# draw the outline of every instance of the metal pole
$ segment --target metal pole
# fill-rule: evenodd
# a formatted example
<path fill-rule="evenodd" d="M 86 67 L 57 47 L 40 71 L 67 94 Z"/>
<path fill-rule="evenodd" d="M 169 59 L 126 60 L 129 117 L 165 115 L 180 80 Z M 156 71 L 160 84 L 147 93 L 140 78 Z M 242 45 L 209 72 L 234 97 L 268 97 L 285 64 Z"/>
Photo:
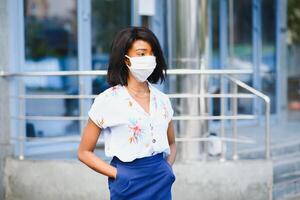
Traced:
<path fill-rule="evenodd" d="M 270 139 L 271 141 L 270 136 L 270 99 L 268 98 L 265 102 L 266 109 L 265 114 L 265 138 L 266 154 L 266 158 L 268 161 L 271 157 L 270 146 Z"/>
<path fill-rule="evenodd" d="M 24 141 L 26 132 L 23 131 L 25 131 L 23 127 L 26 126 L 26 119 L 22 120 L 19 120 L 18 123 L 19 128 L 18 135 L 19 153 L 18 157 L 20 160 L 24 160 Z M 25 116 L 25 99 L 23 99 L 19 98 L 19 116 Z M 22 79 L 20 79 L 19 82 L 19 87 L 18 91 L 22 94 L 24 94 L 24 84 Z"/>
<path fill-rule="evenodd" d="M 190 0 L 188 1 L 176 0 L 172 2 L 176 10 L 172 10 L 172 15 L 170 16 L 175 23 L 171 31 L 172 41 L 176 41 L 176 50 L 172 51 L 173 60 L 175 60 L 176 68 L 186 68 L 179 71 L 173 70 L 173 74 L 179 75 L 184 71 L 188 73 L 194 71 L 203 71 L 202 67 L 207 67 L 207 65 L 201 65 L 201 59 L 207 60 L 207 46 L 208 42 L 207 23 L 207 0 Z M 201 76 L 193 76 L 189 77 L 185 76 L 179 77 L 180 81 L 177 90 L 190 91 L 193 93 L 204 93 L 200 90 L 207 90 L 204 84 L 206 81 L 206 77 L 199 75 Z M 198 160 L 205 159 L 203 153 L 205 152 L 203 143 L 193 145 L 181 144 L 178 148 L 180 153 L 177 158 L 184 160 Z M 180 132 L 189 137 L 198 137 L 199 135 L 203 137 L 207 135 L 207 121 L 190 121 L 186 123 L 180 123 Z M 181 106 L 184 111 L 190 115 L 199 115 L 199 113 L 207 114 L 207 108 L 206 99 L 188 99 L 184 101 L 180 101 Z M 193 70 L 189 72 L 188 68 Z"/>
<path fill-rule="evenodd" d="M 79 116 L 82 117 L 83 117 L 84 111 L 84 104 L 85 102 L 83 98 L 82 98 L 80 99 L 79 100 Z M 85 92 L 85 87 L 84 82 L 82 79 L 79 83 L 80 90 L 79 90 L 81 94 L 83 94 L 84 96 Z M 84 120 L 80 120 L 80 136 L 83 132 L 84 126 L 85 123 Z"/>
<path fill-rule="evenodd" d="M 220 122 L 220 137 L 223 138 L 225 137 L 225 122 L 223 118 L 222 118 Z M 221 143 L 221 156 L 220 161 L 224 161 L 226 160 L 225 155 L 225 146 L 223 140 Z M 221 82 L 220 89 L 220 93 L 223 94 L 224 94 L 225 89 L 224 86 L 224 80 L 223 76 L 220 76 L 220 84 Z M 221 98 L 221 116 L 224 116 L 225 114 L 225 99 L 223 98 Z"/>
<path fill-rule="evenodd" d="M 269 159 L 270 159 L 270 121 L 270 98 L 267 96 L 241 81 L 229 76 L 227 76 L 228 78 L 236 84 L 254 94 L 259 97 L 263 99 L 265 103 L 265 141 L 265 151 L 267 161 Z"/>
<path fill-rule="evenodd" d="M 237 116 L 238 110 L 238 102 L 236 97 L 233 97 L 232 99 L 233 105 L 232 103 L 233 109 L 233 116 Z M 233 138 L 236 139 L 237 139 L 237 119 L 233 119 L 232 121 L 233 125 L 232 123 L 233 129 Z M 237 143 L 235 143 L 237 142 L 233 143 L 233 159 L 236 160 L 238 159 L 237 148 Z M 237 84 L 233 83 L 233 94 L 237 94 L 238 90 Z"/>
<path fill-rule="evenodd" d="M 261 90 L 262 86 L 261 76 L 260 74 L 260 70 L 262 59 L 262 37 L 261 28 L 262 30 L 261 23 L 261 0 L 252 0 L 252 35 L 253 55 L 253 85 L 257 90 Z M 258 99 L 255 99 L 253 103 L 253 107 L 255 108 L 254 113 L 254 114 L 258 116 L 258 123 L 260 122 L 259 118 L 261 117 L 262 109 Z"/>

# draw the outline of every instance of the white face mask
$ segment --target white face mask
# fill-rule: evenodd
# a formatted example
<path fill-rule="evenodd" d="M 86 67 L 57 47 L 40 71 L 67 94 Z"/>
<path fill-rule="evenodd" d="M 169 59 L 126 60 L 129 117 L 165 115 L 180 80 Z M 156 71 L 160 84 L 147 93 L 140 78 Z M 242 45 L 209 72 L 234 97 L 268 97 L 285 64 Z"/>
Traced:
<path fill-rule="evenodd" d="M 130 70 L 130 71 L 132 74 L 138 81 L 143 82 L 151 75 L 154 70 L 156 66 L 156 57 L 154 56 L 146 56 L 130 57 L 126 55 L 125 56 L 130 60 L 131 66 L 129 66 L 127 65 Z"/>

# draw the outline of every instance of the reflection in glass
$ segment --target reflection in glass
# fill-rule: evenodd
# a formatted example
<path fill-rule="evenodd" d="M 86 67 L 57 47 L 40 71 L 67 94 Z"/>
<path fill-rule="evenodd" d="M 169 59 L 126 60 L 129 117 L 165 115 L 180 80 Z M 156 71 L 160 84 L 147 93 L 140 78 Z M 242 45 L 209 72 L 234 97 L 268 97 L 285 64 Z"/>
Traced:
<path fill-rule="evenodd" d="M 232 11 L 228 11 L 233 13 L 232 17 L 234 18 L 230 19 L 230 12 L 229 15 L 229 21 L 232 20 L 232 23 L 229 22 L 229 26 L 231 25 L 233 26 L 232 31 L 232 34 L 229 27 L 229 39 L 231 33 L 233 37 L 233 41 L 229 41 L 229 68 L 239 69 L 244 70 L 249 70 L 253 69 L 253 65 L 252 54 L 253 50 L 252 43 L 252 14 L 253 16 L 252 9 L 252 1 L 233 1 Z M 242 114 L 253 114 L 253 99 L 238 99 L 238 112 Z M 252 75 L 240 75 L 236 77 L 249 85 L 253 85 Z M 239 93 L 247 93 L 243 89 L 239 87 L 238 90 Z"/>
<path fill-rule="evenodd" d="M 53 71 L 78 70 L 77 45 L 77 0 L 24 0 L 24 7 L 25 41 L 25 62 L 24 71 Z M 78 94 L 78 78 L 75 76 L 43 76 L 41 77 L 33 77 L 25 78 L 26 94 L 42 95 L 49 94 L 57 95 L 60 94 Z M 42 100 L 26 99 L 26 114 L 30 116 L 32 115 L 41 116 L 71 116 L 78 115 L 78 100 L 70 99 Z M 56 121 L 48 120 L 44 121 L 28 119 L 26 122 L 27 132 L 30 136 L 50 136 L 59 134 L 62 135 L 70 133 L 75 134 L 79 134 L 78 125 L 78 121 L 65 120 L 61 121 Z M 48 127 L 58 127 L 59 133 L 56 132 Z M 30 133 L 40 133 L 39 135 Z M 29 130 L 35 130 L 34 132 Z"/>
<path fill-rule="evenodd" d="M 300 21 L 300 1 L 296 0 L 289 0 L 288 3 L 287 21 L 288 25 L 288 33 L 289 37 L 287 53 L 287 83 L 288 89 L 287 93 L 288 97 L 288 120 L 295 121 L 299 122 L 300 118 L 300 66 L 299 68 L 300 62 L 300 25 L 299 27 Z"/>
<path fill-rule="evenodd" d="M 131 0 L 114 0 L 106 1 L 92 0 L 92 70 L 100 70 L 107 69 L 108 62 L 111 44 L 117 32 L 123 28 L 128 27 L 131 23 Z M 108 88 L 108 84 L 106 82 L 106 76 L 99 76 L 93 79 L 92 86 L 92 90 L 93 94 L 98 94 Z"/>
<path fill-rule="evenodd" d="M 276 61 L 275 63 L 276 57 L 276 51 L 275 24 L 276 16 L 275 9 L 276 5 L 273 0 L 262 0 L 262 14 L 261 18 L 262 22 L 262 62 L 261 66 L 260 71 L 262 82 L 262 92 L 270 97 L 271 101 L 271 113 L 276 113 L 276 103 L 277 105 L 276 98 Z"/>
<path fill-rule="evenodd" d="M 253 69 L 253 63 L 252 31 L 252 1 L 229 1 L 227 3 L 227 9 L 223 7 L 219 0 L 213 0 L 211 4 L 212 36 L 211 35 L 212 45 L 211 68 L 218 69 L 225 67 L 229 69 L 237 69 L 246 70 Z M 252 99 L 238 99 L 238 113 L 243 114 L 253 114 L 253 110 Z M 214 76 L 210 76 L 209 85 L 209 93 L 220 93 L 220 77 Z M 212 115 L 220 115 L 220 99 L 216 98 L 211 101 L 213 109 Z M 249 85 L 253 85 L 252 75 L 240 75 L 236 77 Z M 221 42 L 226 45 L 225 53 L 225 61 L 224 59 L 225 66 L 221 66 Z M 221 41 L 221 31 L 228 33 L 227 37 L 223 38 L 226 41 Z M 220 17 L 221 11 L 226 13 L 226 20 Z M 239 87 L 238 92 L 243 94 L 243 89 Z M 220 26 L 223 22 L 228 23 L 224 26 Z M 221 27 L 225 27 L 225 30 L 221 30 Z M 229 5 L 232 2 L 232 6 Z"/>

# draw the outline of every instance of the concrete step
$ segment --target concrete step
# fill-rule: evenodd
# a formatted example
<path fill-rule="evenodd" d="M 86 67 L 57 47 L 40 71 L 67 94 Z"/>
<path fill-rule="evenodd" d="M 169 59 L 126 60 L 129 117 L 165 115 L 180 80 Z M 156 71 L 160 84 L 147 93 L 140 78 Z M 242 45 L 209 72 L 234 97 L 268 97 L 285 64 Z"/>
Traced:
<path fill-rule="evenodd" d="M 282 156 L 278 157 L 273 159 L 273 163 L 274 183 L 276 183 L 282 181 L 282 179 L 285 179 L 285 177 L 289 177 L 290 174 L 294 174 L 299 171 L 300 173 L 300 152 L 295 153 Z"/>
<path fill-rule="evenodd" d="M 300 200 L 300 194 L 295 194 L 297 195 L 290 195 L 283 198 L 282 200 Z"/>
<path fill-rule="evenodd" d="M 300 152 L 296 152 L 294 153 L 278 156 L 274 158 L 273 159 L 274 163 L 273 176 L 273 199 L 276 200 L 281 200 L 287 197 L 296 195 L 300 194 Z"/>
<path fill-rule="evenodd" d="M 271 145 L 271 156 L 272 158 L 276 158 L 276 157 L 288 154 L 297 153 L 295 152 L 300 152 L 300 139 L 297 140 L 289 141 L 278 144 L 275 144 Z M 265 148 L 263 147 L 258 147 L 256 148 L 252 148 L 240 150 L 238 151 L 239 155 L 240 158 L 245 159 L 256 159 L 265 158 Z"/>
<path fill-rule="evenodd" d="M 271 155 L 273 162 L 273 200 L 282 200 L 287 198 L 291 198 L 296 200 L 300 194 L 300 139 L 295 139 L 297 140 L 288 141 L 276 144 L 271 145 Z M 262 145 L 262 147 L 240 150 L 239 153 L 239 157 L 242 159 L 265 159 L 265 149 Z"/>
<path fill-rule="evenodd" d="M 292 174 L 290 174 L 289 178 L 287 178 L 284 180 L 283 180 L 280 182 L 273 185 L 273 200 L 281 200 L 294 199 L 292 200 L 300 199 L 300 180 L 298 172 L 295 173 L 297 173 L 294 178 Z M 297 177 L 299 178 L 296 178 Z"/>

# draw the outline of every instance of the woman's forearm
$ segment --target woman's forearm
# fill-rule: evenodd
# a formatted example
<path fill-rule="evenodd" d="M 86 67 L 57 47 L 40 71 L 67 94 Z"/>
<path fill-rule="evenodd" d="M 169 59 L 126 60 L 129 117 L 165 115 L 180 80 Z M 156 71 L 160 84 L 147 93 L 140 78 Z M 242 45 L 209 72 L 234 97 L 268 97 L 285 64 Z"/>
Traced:
<path fill-rule="evenodd" d="M 170 145 L 170 154 L 171 155 L 167 156 L 167 161 L 171 164 L 169 165 L 173 165 L 174 161 L 175 163 L 176 153 L 176 143 L 175 142 L 171 144 Z"/>

